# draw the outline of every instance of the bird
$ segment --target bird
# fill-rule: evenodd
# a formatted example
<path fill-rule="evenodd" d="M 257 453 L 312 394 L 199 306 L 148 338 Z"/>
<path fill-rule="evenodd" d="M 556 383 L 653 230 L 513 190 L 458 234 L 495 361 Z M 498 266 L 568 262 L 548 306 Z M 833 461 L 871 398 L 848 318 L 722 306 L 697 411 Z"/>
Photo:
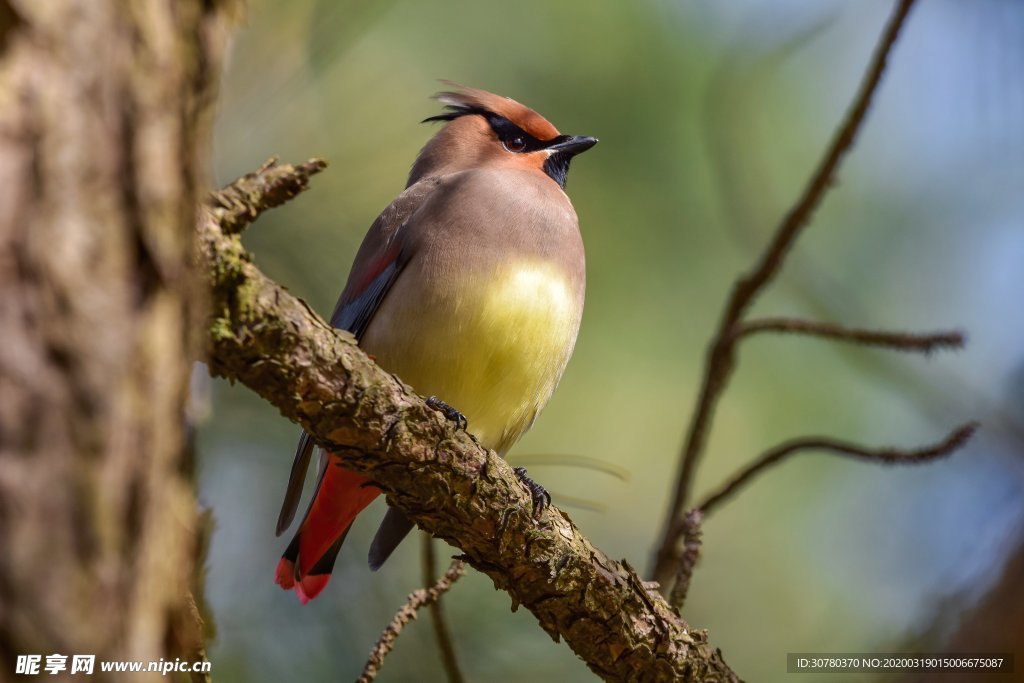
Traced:
<path fill-rule="evenodd" d="M 428 403 L 461 424 L 485 447 L 503 456 L 531 426 L 552 395 L 574 350 L 582 316 L 585 287 L 585 254 L 576 212 L 564 189 L 571 159 L 598 143 L 596 137 L 563 135 L 547 119 L 518 101 L 479 89 L 444 82 L 453 89 L 435 94 L 444 111 L 423 121 L 443 124 L 415 158 L 404 191 L 375 219 L 362 242 L 330 320 L 332 326 L 351 332 L 376 363 L 431 399 Z M 345 468 L 343 457 L 321 450 L 316 490 L 298 530 L 278 563 L 274 581 L 285 590 L 294 589 L 304 605 L 324 590 L 352 521 L 381 491 L 362 476 Z M 279 537 L 293 522 L 315 444 L 306 432 L 301 433 L 276 529 Z M 390 506 L 369 548 L 369 567 L 378 569 L 414 525 L 399 509 Z M 518 467 L 517 473 L 540 504 L 547 493 Z"/>

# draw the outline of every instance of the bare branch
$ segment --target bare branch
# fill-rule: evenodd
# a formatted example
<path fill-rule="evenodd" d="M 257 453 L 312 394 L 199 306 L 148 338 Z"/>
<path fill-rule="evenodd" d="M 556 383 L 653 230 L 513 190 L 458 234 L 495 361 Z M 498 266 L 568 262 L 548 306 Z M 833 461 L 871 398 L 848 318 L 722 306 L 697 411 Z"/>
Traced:
<path fill-rule="evenodd" d="M 959 349 L 964 347 L 964 334 L 957 330 L 952 330 L 929 333 L 898 332 L 845 327 L 840 324 L 783 318 L 766 318 L 739 323 L 734 327 L 731 342 L 759 333 L 770 332 L 805 335 L 840 341 L 904 351 L 928 353 L 945 348 Z"/>
<path fill-rule="evenodd" d="M 419 589 L 410 594 L 406 603 L 395 615 L 383 632 L 370 654 L 369 658 L 357 683 L 370 683 L 375 679 L 385 658 L 392 649 L 404 627 L 416 617 L 419 609 L 425 606 L 433 605 L 465 572 L 465 561 L 456 558 L 446 572 L 429 588 Z"/>
<path fill-rule="evenodd" d="M 821 451 L 884 464 L 921 464 L 950 454 L 965 445 L 978 428 L 978 423 L 970 422 L 957 428 L 938 443 L 913 450 L 890 448 L 870 449 L 863 446 L 826 437 L 805 437 L 786 442 L 766 452 L 727 481 L 720 489 L 706 497 L 696 508 L 706 516 L 751 481 L 757 475 L 766 469 L 797 453 L 809 451 Z"/>
<path fill-rule="evenodd" d="M 701 525 L 703 517 L 702 510 L 698 508 L 689 511 L 684 518 L 685 529 L 683 535 L 684 549 L 679 563 L 674 585 L 671 592 L 670 603 L 681 613 L 689 589 L 690 581 L 700 553 L 701 543 Z"/>
<path fill-rule="evenodd" d="M 213 374 L 244 383 L 306 429 L 318 443 L 345 458 L 346 466 L 377 484 L 393 504 L 426 531 L 460 548 L 467 563 L 484 573 L 511 596 L 514 605 L 529 608 L 548 635 L 566 642 L 602 679 L 615 681 L 738 680 L 703 631 L 692 631 L 660 595 L 649 592 L 631 567 L 612 559 L 593 545 L 558 507 L 549 506 L 535 519 L 529 493 L 506 462 L 480 445 L 361 351 L 351 334 L 331 328 L 299 300 L 258 270 L 236 234 L 224 234 L 219 221 L 227 216 L 232 230 L 252 219 L 264 204 L 261 179 L 248 177 L 241 180 L 253 192 L 225 192 L 246 205 L 226 211 L 220 201 L 200 214 L 198 240 L 210 285 L 211 316 L 207 344 L 208 367 Z M 303 176 L 304 169 L 270 165 L 262 173 Z"/>
<path fill-rule="evenodd" d="M 307 188 L 310 178 L 327 167 L 326 160 L 315 158 L 297 166 L 279 165 L 276 157 L 272 157 L 255 172 L 247 174 L 221 190 L 212 192 L 206 202 L 225 234 L 239 234 L 265 211 L 285 203 Z"/>
<path fill-rule="evenodd" d="M 849 109 L 803 192 L 775 230 L 771 240 L 751 271 L 738 279 L 733 288 L 708 353 L 701 390 L 680 457 L 681 465 L 672 502 L 666 514 L 661 542 L 655 555 L 653 577 L 667 592 L 679 557 L 679 542 L 684 532 L 682 513 L 688 501 L 697 464 L 703 453 L 714 412 L 735 366 L 735 326 L 756 298 L 778 273 L 792 244 L 809 221 L 833 181 L 840 163 L 851 148 L 864 121 L 884 72 L 888 58 L 915 0 L 899 0 L 876 47 L 870 63 Z"/>
<path fill-rule="evenodd" d="M 450 683 L 463 683 L 464 679 L 458 664 L 450 631 L 447 625 L 442 606 L 442 602 L 439 598 L 430 605 L 430 617 L 446 674 Z M 436 566 L 436 555 L 434 551 L 434 539 L 423 533 L 422 550 L 423 583 L 428 585 L 433 581 L 437 571 Z"/>

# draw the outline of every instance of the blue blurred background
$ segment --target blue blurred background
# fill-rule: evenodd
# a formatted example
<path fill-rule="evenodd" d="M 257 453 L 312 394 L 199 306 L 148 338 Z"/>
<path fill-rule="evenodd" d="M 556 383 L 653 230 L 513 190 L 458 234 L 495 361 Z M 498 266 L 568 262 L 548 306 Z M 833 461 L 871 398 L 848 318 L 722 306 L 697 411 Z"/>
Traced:
<path fill-rule="evenodd" d="M 886 0 L 642 0 L 623 2 L 340 0 L 249 1 L 248 19 L 237 33 L 223 84 L 214 143 L 214 180 L 222 185 L 274 155 L 291 162 L 322 155 L 332 164 L 298 200 L 265 216 L 245 237 L 262 269 L 328 316 L 367 226 L 402 188 L 411 160 L 436 128 L 417 123 L 440 110 L 429 98 L 443 77 L 511 96 L 539 110 L 564 132 L 599 136 L 602 144 L 574 162 L 568 188 L 580 218 L 588 259 L 587 306 L 575 355 L 551 404 L 514 452 L 556 496 L 587 535 L 609 554 L 645 568 L 662 524 L 686 421 L 694 401 L 706 344 L 732 281 L 753 259 L 809 174 L 853 93 L 892 3 Z M 703 550 L 684 615 L 694 627 L 706 627 L 732 667 L 750 681 L 783 680 L 787 651 L 882 652 L 905 648 L 941 649 L 960 618 L 1002 575 L 1005 559 L 1021 543 L 1024 493 L 1024 4 L 1015 0 L 921 0 L 910 18 L 865 128 L 835 187 L 757 312 L 904 330 L 961 327 L 969 332 L 968 350 L 923 358 L 794 338 L 756 338 L 743 345 L 738 372 L 722 403 L 696 487 L 704 492 L 777 441 L 812 432 L 874 445 L 914 446 L 938 440 L 956 423 L 979 418 L 985 427 L 970 447 L 939 463 L 917 468 L 883 468 L 810 453 L 773 470 L 706 522 Z M 411 538 L 379 573 L 368 572 L 365 551 L 384 507 L 380 500 L 356 522 L 326 593 L 306 607 L 273 584 L 273 570 L 286 541 L 272 534 L 298 430 L 245 388 L 215 381 L 200 437 L 202 501 L 213 509 L 216 524 L 208 564 L 208 588 L 218 633 L 211 652 L 215 676 L 225 681 L 354 680 L 381 628 L 420 581 L 420 538 Z M 590 681 L 594 677 L 564 645 L 552 643 L 525 609 L 511 614 L 509 597 L 472 571 L 445 600 L 460 661 L 469 681 Z M 428 618 L 410 625 L 382 670 L 380 681 L 444 680 Z M 539 455 L 586 455 L 629 472 L 624 479 L 541 459 Z M 436 541 L 444 566 L 454 550 Z"/>

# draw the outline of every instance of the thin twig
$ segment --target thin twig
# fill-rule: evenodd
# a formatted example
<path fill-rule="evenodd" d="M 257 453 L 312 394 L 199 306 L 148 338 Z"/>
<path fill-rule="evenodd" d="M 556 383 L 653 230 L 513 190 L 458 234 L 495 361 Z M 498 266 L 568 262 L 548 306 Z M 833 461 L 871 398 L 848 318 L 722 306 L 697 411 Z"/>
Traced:
<path fill-rule="evenodd" d="M 932 333 L 922 333 L 900 332 L 845 327 L 839 324 L 786 318 L 766 318 L 739 323 L 735 326 L 732 336 L 733 342 L 758 333 L 771 332 L 806 335 L 870 346 L 874 346 L 897 350 L 927 353 L 946 348 L 959 349 L 964 346 L 964 334 L 956 330 L 943 331 Z"/>
<path fill-rule="evenodd" d="M 860 445 L 824 437 L 805 437 L 786 442 L 764 453 L 733 476 L 718 490 L 708 496 L 696 507 L 706 516 L 764 470 L 797 453 L 809 451 L 821 451 L 884 464 L 921 464 L 950 454 L 964 445 L 980 426 L 974 421 L 958 427 L 938 443 L 913 450 L 891 448 L 870 449 Z"/>
<path fill-rule="evenodd" d="M 357 679 L 357 683 L 370 683 L 375 679 L 385 658 L 393 648 L 400 633 L 409 622 L 416 618 L 418 610 L 437 601 L 465 572 L 465 561 L 456 558 L 446 572 L 428 589 L 419 589 L 410 594 L 406 603 L 395 615 L 383 632 L 370 654 L 361 676 Z"/>
<path fill-rule="evenodd" d="M 430 616 L 444 668 L 450 683 L 463 683 L 464 679 L 458 664 L 450 631 L 447 625 L 442 606 L 442 602 L 439 598 L 429 606 Z M 437 574 L 436 561 L 433 537 L 424 532 L 422 550 L 423 585 L 429 585 Z"/>
<path fill-rule="evenodd" d="M 777 275 L 792 244 L 809 221 L 833 181 L 839 165 L 855 141 L 885 70 L 887 60 L 915 0 L 899 0 L 878 43 L 858 91 L 843 121 L 801 195 L 774 231 L 772 239 L 751 272 L 739 278 L 734 286 L 709 350 L 701 390 L 681 455 L 681 464 L 672 503 L 667 511 L 661 543 L 655 557 L 653 577 L 666 590 L 670 590 L 669 584 L 678 555 L 677 547 L 683 532 L 682 512 L 688 500 L 697 463 L 703 452 L 713 414 L 735 364 L 734 343 L 735 326 L 765 286 Z"/>
<path fill-rule="evenodd" d="M 677 611 L 681 612 L 688 592 L 693 572 L 700 554 L 701 542 L 701 525 L 703 517 L 702 509 L 692 509 L 684 516 L 684 524 L 683 543 L 684 547 L 671 593 L 670 602 Z"/>
<path fill-rule="evenodd" d="M 762 471 L 794 454 L 811 450 L 823 451 L 886 464 L 921 464 L 949 454 L 961 447 L 969 440 L 978 427 L 977 423 L 968 423 L 957 428 L 939 443 L 913 450 L 903 450 L 891 448 L 871 449 L 855 444 L 824 437 L 806 437 L 789 441 L 770 450 L 745 467 L 684 517 L 683 548 L 669 602 L 678 610 L 682 610 L 701 547 L 701 525 L 703 518 L 712 512 Z"/>

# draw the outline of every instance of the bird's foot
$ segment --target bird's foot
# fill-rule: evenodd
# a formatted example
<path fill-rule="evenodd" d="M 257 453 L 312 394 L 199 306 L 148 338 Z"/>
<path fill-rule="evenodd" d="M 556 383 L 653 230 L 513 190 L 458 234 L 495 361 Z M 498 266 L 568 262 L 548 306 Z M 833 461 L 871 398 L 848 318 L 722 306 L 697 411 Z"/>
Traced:
<path fill-rule="evenodd" d="M 522 467 L 515 467 L 513 470 L 519 480 L 530 491 L 534 519 L 538 518 L 545 508 L 551 504 L 551 497 L 544 487 L 528 477 L 526 468 Z"/>
<path fill-rule="evenodd" d="M 457 427 L 461 428 L 465 430 L 468 426 L 468 421 L 464 414 L 459 411 L 435 396 L 430 396 L 426 401 L 427 405 L 432 408 L 439 411 L 448 419 L 456 423 Z"/>

